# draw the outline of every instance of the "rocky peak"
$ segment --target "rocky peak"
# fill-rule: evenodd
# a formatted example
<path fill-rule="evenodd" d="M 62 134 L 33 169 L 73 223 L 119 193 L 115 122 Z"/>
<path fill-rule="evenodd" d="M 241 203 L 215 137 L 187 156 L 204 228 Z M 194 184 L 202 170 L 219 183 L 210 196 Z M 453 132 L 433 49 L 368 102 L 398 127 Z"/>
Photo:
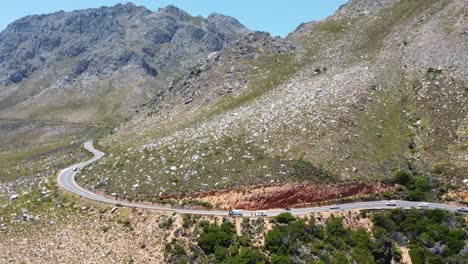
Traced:
<path fill-rule="evenodd" d="M 219 25 L 228 25 L 237 27 L 243 30 L 247 29 L 236 19 L 232 17 L 223 15 L 218 13 L 211 13 L 207 18 L 207 20 L 211 23 Z"/>
<path fill-rule="evenodd" d="M 364 15 L 373 15 L 382 9 L 401 0 L 350 0 L 349 2 L 341 6 L 335 15 L 341 15 L 351 17 L 356 17 Z"/>
<path fill-rule="evenodd" d="M 109 7 L 112 9 L 116 11 L 116 12 L 127 13 L 147 12 L 152 12 L 143 6 L 137 6 L 134 4 L 130 2 L 129 2 L 125 4 L 118 4 L 113 7 Z"/>
<path fill-rule="evenodd" d="M 190 15 L 183 10 L 173 5 L 169 5 L 165 7 L 158 9 L 157 13 L 171 15 L 169 16 L 179 17 L 184 16 L 188 16 Z"/>
<path fill-rule="evenodd" d="M 242 32 L 243 34 L 247 34 L 251 32 L 250 30 L 240 23 L 237 19 L 217 13 L 212 13 L 207 17 L 207 21 L 220 31 L 234 33 Z"/>

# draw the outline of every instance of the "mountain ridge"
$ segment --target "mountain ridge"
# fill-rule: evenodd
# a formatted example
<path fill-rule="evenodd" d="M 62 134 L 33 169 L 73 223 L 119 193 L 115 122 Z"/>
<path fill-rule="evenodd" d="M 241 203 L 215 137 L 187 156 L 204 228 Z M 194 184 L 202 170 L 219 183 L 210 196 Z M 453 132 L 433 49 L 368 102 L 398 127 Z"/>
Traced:
<path fill-rule="evenodd" d="M 144 102 L 168 83 L 168 79 L 174 78 L 195 65 L 211 52 L 218 51 L 234 40 L 251 32 L 236 20 L 220 15 L 214 15 L 207 19 L 200 17 L 194 17 L 172 5 L 152 12 L 146 8 L 128 4 L 69 12 L 58 12 L 48 15 L 28 16 L 10 24 L 0 35 L 0 115 L 5 118 L 38 119 L 34 116 L 39 110 L 34 106 L 43 104 L 41 112 L 46 112 L 50 106 L 54 106 L 57 115 L 39 117 L 39 119 L 55 119 L 69 121 L 105 121 L 106 117 L 117 121 L 131 114 L 132 108 Z M 74 120 L 66 117 L 66 110 L 59 100 L 68 98 L 70 88 L 84 89 L 95 95 L 113 93 L 120 90 L 132 94 L 134 99 L 124 96 L 115 102 L 107 102 L 113 105 L 103 117 L 99 117 L 98 111 L 92 111 L 97 118 L 93 119 L 90 113 L 82 113 L 83 117 Z M 118 87 L 105 88 L 115 75 L 118 80 L 125 71 L 127 76 L 131 72 L 145 83 L 140 83 L 139 87 L 129 89 Z M 79 102 L 67 102 L 64 104 L 89 106 L 89 100 L 92 95 L 88 95 Z M 101 88 L 90 91 L 90 85 Z M 64 95 L 56 95 L 62 91 L 66 91 Z M 109 108 L 101 103 L 100 108 Z M 58 98 L 50 100 L 54 95 Z M 48 94 L 47 98 L 41 95 Z M 173 76 L 167 76 L 171 72 Z"/>

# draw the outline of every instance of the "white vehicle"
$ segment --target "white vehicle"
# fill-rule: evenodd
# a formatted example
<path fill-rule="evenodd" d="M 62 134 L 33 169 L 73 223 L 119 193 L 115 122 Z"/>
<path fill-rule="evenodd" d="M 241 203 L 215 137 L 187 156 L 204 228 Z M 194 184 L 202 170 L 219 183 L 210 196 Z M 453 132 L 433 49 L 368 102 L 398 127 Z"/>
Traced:
<path fill-rule="evenodd" d="M 339 209 L 340 207 L 337 205 L 331 205 L 329 208 L 333 210 L 335 209 Z"/>
<path fill-rule="evenodd" d="M 229 212 L 229 216 L 243 216 L 243 211 L 241 210 L 230 210 Z"/>
<path fill-rule="evenodd" d="M 387 204 L 385 205 L 390 206 L 396 206 L 396 202 L 394 201 L 389 201 L 385 203 Z"/>
<path fill-rule="evenodd" d="M 418 207 L 422 207 L 425 208 L 429 207 L 428 203 L 424 202 L 423 203 L 419 203 L 418 206 Z"/>
<path fill-rule="evenodd" d="M 255 212 L 255 216 L 263 217 L 267 216 L 267 213 L 263 211 L 259 211 L 261 212 Z"/>
<path fill-rule="evenodd" d="M 78 169 L 76 166 L 74 169 L 73 167 L 73 171 L 76 171 L 74 172 L 78 171 Z"/>
<path fill-rule="evenodd" d="M 457 211 L 465 213 L 468 213 L 468 208 L 466 207 L 460 207 L 462 208 L 457 208 Z"/>

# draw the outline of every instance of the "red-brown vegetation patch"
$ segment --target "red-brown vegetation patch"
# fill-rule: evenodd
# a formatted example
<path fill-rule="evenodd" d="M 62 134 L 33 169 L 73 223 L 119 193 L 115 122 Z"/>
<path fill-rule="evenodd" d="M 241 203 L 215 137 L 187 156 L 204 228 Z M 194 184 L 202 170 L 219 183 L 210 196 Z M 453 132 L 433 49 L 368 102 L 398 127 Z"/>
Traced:
<path fill-rule="evenodd" d="M 204 201 L 208 202 L 218 208 L 235 208 L 249 210 L 270 209 L 274 208 L 295 207 L 300 207 L 308 205 L 340 199 L 361 199 L 387 191 L 394 190 L 393 186 L 376 183 L 354 183 L 332 184 L 299 184 L 289 183 L 281 185 L 257 186 L 218 191 L 212 191 L 208 193 L 196 193 L 188 194 L 183 197 L 172 197 L 174 198 L 191 199 L 195 198 Z"/>

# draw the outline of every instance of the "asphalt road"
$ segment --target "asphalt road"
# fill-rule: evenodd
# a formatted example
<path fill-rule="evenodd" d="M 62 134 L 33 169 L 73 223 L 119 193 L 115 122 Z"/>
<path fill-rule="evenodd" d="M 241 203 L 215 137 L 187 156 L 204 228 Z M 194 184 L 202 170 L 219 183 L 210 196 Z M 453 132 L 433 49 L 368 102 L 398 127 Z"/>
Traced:
<path fill-rule="evenodd" d="M 86 149 L 94 154 L 93 158 L 89 160 L 69 167 L 61 171 L 58 176 L 58 182 L 61 187 L 70 192 L 78 195 L 87 199 L 112 205 L 153 210 L 178 212 L 182 214 L 205 215 L 228 216 L 228 211 L 193 209 L 180 209 L 162 206 L 147 205 L 120 201 L 101 196 L 85 189 L 79 186 L 75 181 L 75 176 L 79 170 L 101 158 L 106 154 L 94 148 L 91 140 L 83 144 Z M 403 201 L 397 200 L 395 206 L 387 206 L 385 201 L 378 201 L 360 202 L 345 204 L 340 204 L 338 209 L 332 209 L 328 206 L 303 208 L 292 208 L 289 212 L 294 215 L 303 215 L 315 212 L 345 211 L 350 210 L 375 209 L 406 208 L 419 208 L 420 202 Z M 458 207 L 450 205 L 435 203 L 428 203 L 428 209 L 440 209 L 450 211 L 456 211 Z M 269 216 L 275 216 L 286 211 L 283 209 L 275 209 L 271 210 L 260 210 L 265 213 Z M 243 216 L 253 216 L 256 211 L 243 211 Z M 78 168 L 78 171 L 74 171 L 74 168 Z"/>

